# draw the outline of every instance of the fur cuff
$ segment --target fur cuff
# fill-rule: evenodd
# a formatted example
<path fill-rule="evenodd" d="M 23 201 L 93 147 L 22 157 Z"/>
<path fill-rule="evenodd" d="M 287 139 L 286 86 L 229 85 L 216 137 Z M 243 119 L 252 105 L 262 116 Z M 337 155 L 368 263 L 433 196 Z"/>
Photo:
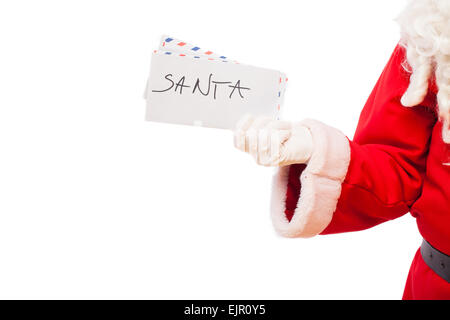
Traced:
<path fill-rule="evenodd" d="M 306 120 L 301 123 L 311 130 L 314 143 L 314 150 L 307 166 L 300 176 L 301 186 L 300 196 L 292 220 L 288 221 L 285 212 L 286 193 L 290 166 L 279 168 L 273 179 L 273 184 L 271 209 L 272 221 L 277 232 L 281 235 L 287 237 L 301 237 L 305 238 L 315 236 L 324 230 L 330 223 L 341 193 L 341 187 L 346 175 L 350 160 L 350 147 L 349 142 L 345 135 L 336 129 L 314 120 Z"/>

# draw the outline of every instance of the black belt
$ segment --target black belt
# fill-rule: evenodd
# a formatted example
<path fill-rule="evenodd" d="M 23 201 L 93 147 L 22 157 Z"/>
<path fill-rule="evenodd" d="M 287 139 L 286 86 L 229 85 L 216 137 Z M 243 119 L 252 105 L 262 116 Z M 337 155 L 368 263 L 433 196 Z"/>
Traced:
<path fill-rule="evenodd" d="M 428 266 L 438 275 L 449 283 L 450 283 L 450 256 L 443 253 L 431 246 L 427 241 L 423 240 L 421 247 L 421 254 L 423 259 Z"/>

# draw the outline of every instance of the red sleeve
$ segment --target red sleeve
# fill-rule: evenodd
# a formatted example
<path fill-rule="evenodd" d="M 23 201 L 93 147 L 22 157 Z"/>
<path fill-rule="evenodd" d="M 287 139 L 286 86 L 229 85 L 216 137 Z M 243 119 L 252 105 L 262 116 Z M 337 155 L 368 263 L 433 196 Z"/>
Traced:
<path fill-rule="evenodd" d="M 361 114 L 354 139 L 350 144 L 351 152 L 351 158 L 347 174 L 342 186 L 341 194 L 331 222 L 323 233 L 331 233 L 353 231 L 369 228 L 383 222 L 397 218 L 408 212 L 411 206 L 421 194 L 425 171 L 426 161 L 432 129 L 437 119 L 434 110 L 436 99 L 434 93 L 429 94 L 422 105 L 410 108 L 402 106 L 400 102 L 401 97 L 408 87 L 409 79 L 402 66 L 405 59 L 404 49 L 399 46 L 394 52 Z"/>
<path fill-rule="evenodd" d="M 410 108 L 401 105 L 400 100 L 409 85 L 409 76 L 402 66 L 405 60 L 405 50 L 398 45 L 391 57 L 368 100 L 361 114 L 353 142 L 346 138 L 340 131 L 319 122 L 309 120 L 304 124 L 310 128 L 315 144 L 315 149 L 312 157 L 307 165 L 293 165 L 282 168 L 275 174 L 271 209 L 274 226 L 280 234 L 289 237 L 309 237 L 318 234 L 325 234 L 363 230 L 407 213 L 421 193 L 432 129 L 437 120 L 435 112 L 436 100 L 435 94 L 430 92 L 422 105 Z"/>

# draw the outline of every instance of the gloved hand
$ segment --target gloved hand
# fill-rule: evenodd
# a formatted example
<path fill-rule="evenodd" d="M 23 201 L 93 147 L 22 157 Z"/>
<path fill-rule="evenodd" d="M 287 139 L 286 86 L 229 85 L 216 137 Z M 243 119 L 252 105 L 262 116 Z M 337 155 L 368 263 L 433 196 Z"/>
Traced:
<path fill-rule="evenodd" d="M 313 141 L 311 133 L 308 128 L 299 123 L 275 120 L 264 116 L 256 117 L 247 114 L 238 121 L 234 134 L 234 143 L 236 148 L 253 156 L 259 165 L 279 167 L 299 163 L 297 164 L 307 164 L 313 151 Z"/>

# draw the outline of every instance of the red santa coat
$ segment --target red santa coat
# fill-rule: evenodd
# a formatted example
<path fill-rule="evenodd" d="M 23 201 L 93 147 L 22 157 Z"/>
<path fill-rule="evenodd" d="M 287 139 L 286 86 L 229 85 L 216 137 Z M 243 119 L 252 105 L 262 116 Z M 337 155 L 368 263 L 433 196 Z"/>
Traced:
<path fill-rule="evenodd" d="M 329 234 L 362 230 L 399 217 L 409 212 L 416 218 L 420 233 L 435 248 L 450 255 L 450 166 L 444 164 L 449 162 L 449 146 L 444 143 L 442 137 L 442 125 L 437 116 L 436 86 L 432 84 L 425 100 L 420 106 L 408 108 L 401 105 L 400 100 L 409 85 L 409 75 L 402 66 L 405 61 L 405 50 L 398 45 L 384 70 L 361 114 L 353 142 L 346 138 L 340 131 L 313 120 L 308 120 L 303 123 L 310 128 L 316 147 L 308 165 L 293 165 L 280 168 L 274 178 L 272 201 L 272 216 L 274 225 L 278 232 L 287 237 L 309 237 L 319 234 Z M 450 285 L 427 267 L 418 251 L 412 265 L 404 295 L 404 299 L 421 299 L 450 298 Z"/>

